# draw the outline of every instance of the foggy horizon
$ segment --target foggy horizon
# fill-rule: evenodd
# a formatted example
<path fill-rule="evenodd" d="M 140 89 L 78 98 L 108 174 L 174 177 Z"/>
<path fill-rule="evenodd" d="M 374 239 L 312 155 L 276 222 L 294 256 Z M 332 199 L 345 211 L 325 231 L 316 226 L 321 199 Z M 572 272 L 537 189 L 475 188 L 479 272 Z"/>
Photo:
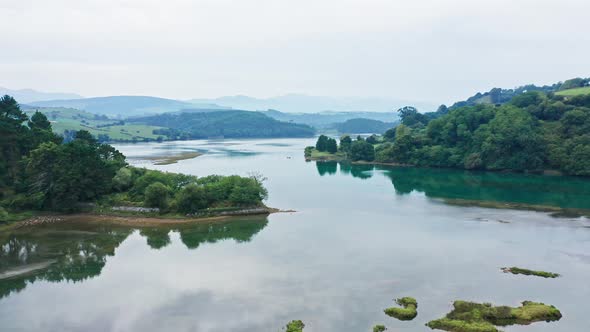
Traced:
<path fill-rule="evenodd" d="M 243 95 L 258 98 L 295 94 L 341 98 L 381 98 L 441 104 L 449 104 L 495 87 L 511 88 L 527 84 L 545 85 L 575 77 L 590 76 L 590 68 L 584 55 L 590 54 L 590 36 L 583 33 L 590 3 L 581 0 L 551 1 L 436 1 L 432 0 L 392 2 L 386 1 L 290 1 L 280 2 L 265 0 L 244 2 L 200 0 L 196 1 L 174 0 L 161 7 L 157 1 L 79 1 L 59 0 L 50 3 L 35 0 L 13 1 L 0 2 L 0 29 L 13 32 L 3 36 L 4 51 L 0 55 L 0 86 L 10 89 L 33 89 L 38 91 L 75 93 L 87 97 L 122 95 L 154 96 L 181 100 Z"/>

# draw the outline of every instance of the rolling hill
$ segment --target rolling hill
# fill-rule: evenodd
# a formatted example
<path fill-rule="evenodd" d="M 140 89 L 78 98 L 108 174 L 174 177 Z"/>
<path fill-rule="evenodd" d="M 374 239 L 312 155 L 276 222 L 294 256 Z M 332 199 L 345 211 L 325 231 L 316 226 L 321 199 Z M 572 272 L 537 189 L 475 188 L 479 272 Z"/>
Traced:
<path fill-rule="evenodd" d="M 587 87 L 582 87 L 569 89 L 563 90 L 556 92 L 556 95 L 565 96 L 570 96 L 583 95 L 590 94 L 590 86 L 585 86 Z"/>
<path fill-rule="evenodd" d="M 103 115 L 99 115 L 75 109 L 67 108 L 32 108 L 24 111 L 30 117 L 34 112 L 38 111 L 46 115 L 52 126 L 54 132 L 67 137 L 69 132 L 81 130 L 86 130 L 102 141 L 144 141 L 157 140 L 160 135 L 154 134 L 154 130 L 163 129 L 159 126 L 152 126 L 140 124 L 128 124 L 123 121 L 110 119 Z"/>
<path fill-rule="evenodd" d="M 165 136 L 169 139 L 194 139 L 218 137 L 231 138 L 289 137 L 309 137 L 315 134 L 314 129 L 306 125 L 283 122 L 274 119 L 258 112 L 235 110 L 228 110 L 224 111 L 196 113 L 192 112 L 172 113 L 129 119 L 127 123 L 167 127 L 155 133 Z"/>
<path fill-rule="evenodd" d="M 82 110 L 96 114 L 107 115 L 113 117 L 125 118 L 127 117 L 178 111 L 185 109 L 204 108 L 221 108 L 216 105 L 208 104 L 196 104 L 170 99 L 147 96 L 109 96 L 107 97 L 99 97 L 78 99 L 54 100 L 40 101 L 29 103 L 30 106 L 45 107 L 57 107 L 72 108 Z"/>
<path fill-rule="evenodd" d="M 44 92 L 38 91 L 31 89 L 11 89 L 0 87 L 0 95 L 9 95 L 13 97 L 20 102 L 24 104 L 43 100 L 62 99 L 79 99 L 84 97 L 73 93 L 58 93 Z"/>

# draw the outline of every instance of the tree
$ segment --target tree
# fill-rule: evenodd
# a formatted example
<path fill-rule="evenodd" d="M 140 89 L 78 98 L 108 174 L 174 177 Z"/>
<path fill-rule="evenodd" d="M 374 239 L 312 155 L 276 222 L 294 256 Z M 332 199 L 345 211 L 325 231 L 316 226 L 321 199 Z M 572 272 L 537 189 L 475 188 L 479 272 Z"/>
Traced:
<path fill-rule="evenodd" d="M 349 153 L 351 148 L 352 140 L 349 135 L 344 135 L 346 136 L 341 137 L 340 142 L 340 149 L 342 152 Z"/>
<path fill-rule="evenodd" d="M 33 115 L 28 123 L 28 125 L 30 129 L 51 130 L 51 124 L 43 113 L 36 111 Z"/>
<path fill-rule="evenodd" d="M 130 188 L 133 182 L 133 175 L 132 171 L 128 168 L 127 167 L 123 167 L 118 170 L 112 181 L 113 187 L 114 189 L 118 191 L 122 191 L 126 190 Z"/>
<path fill-rule="evenodd" d="M 121 153 L 109 145 L 88 142 L 83 139 L 76 139 L 70 143 L 57 145 L 53 142 L 42 143 L 38 148 L 32 151 L 25 161 L 25 180 L 29 193 L 43 193 L 43 207 L 48 209 L 72 211 L 78 209 L 78 203 L 93 201 L 105 194 L 110 192 L 112 188 L 112 180 L 119 169 L 126 165 L 124 157 Z"/>
<path fill-rule="evenodd" d="M 389 142 L 393 142 L 395 139 L 395 134 L 396 130 L 395 128 L 391 128 L 386 131 L 383 136 L 384 140 L 388 141 Z"/>
<path fill-rule="evenodd" d="M 196 184 L 189 184 L 181 190 L 176 197 L 177 205 L 178 210 L 184 213 L 194 213 L 198 211 L 207 207 L 209 203 L 206 191 L 204 187 Z"/>
<path fill-rule="evenodd" d="M 327 140 L 326 147 L 326 151 L 333 154 L 337 152 L 338 148 L 336 140 L 332 138 L 328 138 Z"/>
<path fill-rule="evenodd" d="M 423 126 L 428 123 L 428 118 L 424 115 L 418 112 L 417 108 L 410 106 L 406 106 L 397 110 L 398 113 L 401 120 L 401 123 L 405 125 L 410 127 Z"/>
<path fill-rule="evenodd" d="M 360 160 L 369 161 L 373 161 L 375 158 L 375 151 L 373 145 L 365 141 L 356 141 L 352 143 L 350 156 L 351 160 L 356 161 Z"/>
<path fill-rule="evenodd" d="M 328 141 L 328 137 L 324 135 L 320 135 L 316 143 L 316 150 L 323 152 L 327 150 Z"/>
<path fill-rule="evenodd" d="M 147 187 L 144 194 L 144 203 L 149 207 L 153 207 L 158 208 L 162 210 L 168 208 L 168 202 L 170 190 L 167 186 L 160 182 L 154 182 Z"/>
<path fill-rule="evenodd" d="M 369 136 L 366 140 L 368 143 L 373 144 L 373 145 L 378 143 L 378 141 L 377 136 L 373 134 L 374 135 Z"/>

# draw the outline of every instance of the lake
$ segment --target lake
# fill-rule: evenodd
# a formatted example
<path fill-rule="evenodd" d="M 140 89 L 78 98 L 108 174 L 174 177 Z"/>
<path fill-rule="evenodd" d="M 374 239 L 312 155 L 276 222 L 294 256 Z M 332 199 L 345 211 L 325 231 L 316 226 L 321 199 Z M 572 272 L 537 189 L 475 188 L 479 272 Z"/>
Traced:
<path fill-rule="evenodd" d="M 515 306 L 526 299 L 556 305 L 564 316 L 557 322 L 505 327 L 504 331 L 587 331 L 590 321 L 586 313 L 590 287 L 590 219 L 578 216 L 590 210 L 590 179 L 573 178 L 308 162 L 303 159 L 303 147 L 314 144 L 314 139 L 270 139 L 262 140 L 212 140 L 116 145 L 134 165 L 201 176 L 212 174 L 264 174 L 269 192 L 268 206 L 297 212 L 190 225 L 138 228 L 92 223 L 59 223 L 22 228 L 0 235 L 0 331 L 280 331 L 292 318 L 304 320 L 307 332 L 333 331 L 346 332 L 370 331 L 374 324 L 385 324 L 389 331 L 429 331 L 423 324 L 446 314 L 457 299 Z M 407 295 L 418 299 L 418 317 L 406 323 L 384 315 L 383 309 L 394 306 L 393 299 Z M 507 265 L 561 273 L 563 277 L 551 279 L 504 274 L 499 269 Z M 149 157 L 199 151 L 204 155 L 169 165 L 153 165 Z"/>

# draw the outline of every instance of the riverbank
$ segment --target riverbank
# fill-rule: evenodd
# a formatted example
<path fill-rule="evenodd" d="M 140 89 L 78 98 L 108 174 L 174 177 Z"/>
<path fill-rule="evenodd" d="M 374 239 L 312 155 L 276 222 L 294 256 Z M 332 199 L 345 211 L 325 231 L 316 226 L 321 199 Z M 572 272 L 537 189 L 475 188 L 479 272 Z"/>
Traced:
<path fill-rule="evenodd" d="M 254 216 L 266 216 L 276 213 L 291 213 L 296 211 L 290 210 L 282 210 L 274 208 L 264 207 L 256 207 L 237 210 L 232 210 L 222 211 L 200 215 L 187 215 L 189 216 L 166 214 L 160 215 L 153 213 L 129 212 L 109 210 L 111 211 L 100 210 L 100 212 L 94 211 L 69 214 L 61 214 L 49 212 L 36 214 L 34 217 L 0 226 L 0 230 L 15 229 L 23 227 L 40 225 L 45 224 L 75 222 L 105 222 L 130 226 L 151 226 L 181 224 L 222 221 L 237 217 Z"/>
<path fill-rule="evenodd" d="M 514 174 L 529 174 L 547 176 L 567 176 L 558 170 L 549 170 L 527 171 L 523 172 L 514 170 L 472 170 L 461 168 L 435 167 L 421 166 L 409 164 L 390 162 L 367 161 L 363 160 L 353 161 L 347 158 L 341 153 L 334 154 L 324 153 L 305 157 L 305 161 L 334 162 L 343 162 L 355 165 L 370 165 L 381 166 L 404 167 L 409 167 L 429 169 L 449 169 L 462 171 L 479 172 L 477 171 L 488 172 Z"/>

